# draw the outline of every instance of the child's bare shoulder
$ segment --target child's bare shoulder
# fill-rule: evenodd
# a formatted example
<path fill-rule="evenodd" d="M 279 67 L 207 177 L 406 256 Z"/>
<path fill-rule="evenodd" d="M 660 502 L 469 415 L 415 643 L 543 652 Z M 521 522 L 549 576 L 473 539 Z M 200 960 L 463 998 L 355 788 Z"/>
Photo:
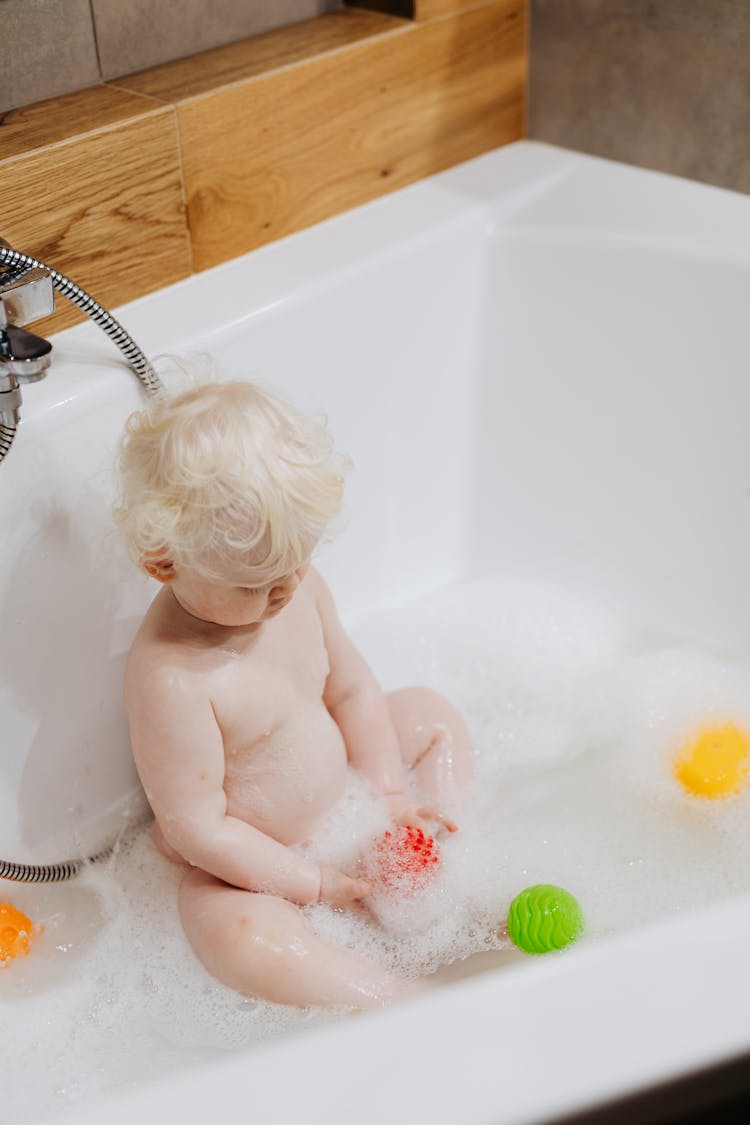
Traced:
<path fill-rule="evenodd" d="M 176 630 L 170 627 L 170 621 L 161 604 L 159 594 L 146 614 L 136 634 L 127 657 L 126 672 L 126 693 L 135 686 L 142 690 L 144 684 L 149 684 L 154 693 L 160 694 L 167 691 L 182 677 L 200 677 L 201 670 L 196 652 Z"/>
<path fill-rule="evenodd" d="M 333 596 L 327 583 L 320 574 L 318 570 L 311 566 L 306 577 L 305 586 L 307 586 L 309 593 L 320 613 L 324 613 L 329 605 L 333 605 Z"/>

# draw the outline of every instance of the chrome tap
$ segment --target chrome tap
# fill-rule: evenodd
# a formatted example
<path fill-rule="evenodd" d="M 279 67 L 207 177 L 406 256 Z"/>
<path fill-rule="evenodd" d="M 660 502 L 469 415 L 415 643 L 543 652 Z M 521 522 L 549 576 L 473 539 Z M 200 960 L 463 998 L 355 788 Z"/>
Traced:
<path fill-rule="evenodd" d="M 52 345 L 48 341 L 25 330 L 23 326 L 50 314 L 54 309 L 54 289 L 49 271 L 39 267 L 26 268 L 0 264 L 0 425 L 14 426 L 19 422 L 21 401 L 20 383 L 35 381 L 44 377 L 51 360 Z M 0 246 L 11 249 L 5 241 L 0 238 Z"/>
<path fill-rule="evenodd" d="M 39 260 L 14 249 L 0 237 L 0 463 L 6 457 L 16 436 L 21 400 L 19 381 L 33 381 L 43 377 L 50 362 L 51 344 L 20 327 L 52 312 L 54 308 L 54 290 L 62 294 L 99 326 L 120 351 L 148 394 L 155 395 L 162 390 L 161 380 L 143 352 L 115 317 L 88 293 L 69 278 Z"/>

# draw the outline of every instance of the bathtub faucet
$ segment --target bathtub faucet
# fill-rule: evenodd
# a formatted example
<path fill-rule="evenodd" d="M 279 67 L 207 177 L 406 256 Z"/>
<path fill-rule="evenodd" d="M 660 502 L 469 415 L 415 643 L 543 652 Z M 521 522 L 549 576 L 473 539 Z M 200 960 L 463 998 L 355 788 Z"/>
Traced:
<path fill-rule="evenodd" d="M 50 273 L 45 268 L 4 265 L 0 265 L 0 424 L 6 427 L 16 426 L 20 417 L 21 393 L 19 384 L 43 378 L 50 364 L 52 347 L 48 341 L 25 330 L 23 326 L 50 314 L 54 309 L 54 292 Z M 11 249 L 4 241 L 0 239 L 0 247 Z"/>
<path fill-rule="evenodd" d="M 119 349 L 148 394 L 157 394 L 162 388 L 161 381 L 145 355 L 123 327 L 99 302 L 69 278 L 39 260 L 14 249 L 0 237 L 0 463 L 5 458 L 16 435 L 21 401 L 19 381 L 32 381 L 43 377 L 50 362 L 51 344 L 20 327 L 52 312 L 54 307 L 54 290 L 66 297 L 98 325 Z"/>

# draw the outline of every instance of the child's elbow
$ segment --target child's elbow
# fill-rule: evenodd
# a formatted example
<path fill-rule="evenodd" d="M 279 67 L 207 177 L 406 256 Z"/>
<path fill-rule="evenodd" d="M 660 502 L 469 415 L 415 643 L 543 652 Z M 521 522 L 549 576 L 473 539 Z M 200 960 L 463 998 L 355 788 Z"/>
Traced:
<path fill-rule="evenodd" d="M 368 673 L 342 684 L 336 686 L 325 698 L 326 705 L 330 713 L 335 717 L 336 713 L 355 708 L 365 708 L 382 696 L 379 686 L 372 675 Z"/>
<path fill-rule="evenodd" d="M 207 862 L 214 851 L 224 817 L 215 815 L 198 817 L 191 815 L 162 814 L 157 821 L 161 835 L 167 846 L 191 866 L 205 868 Z"/>

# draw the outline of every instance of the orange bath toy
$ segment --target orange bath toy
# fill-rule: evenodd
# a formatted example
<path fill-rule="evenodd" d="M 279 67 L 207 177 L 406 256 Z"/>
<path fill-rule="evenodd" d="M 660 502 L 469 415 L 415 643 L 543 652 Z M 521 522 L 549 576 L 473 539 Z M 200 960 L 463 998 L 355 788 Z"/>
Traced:
<path fill-rule="evenodd" d="M 375 843 L 373 850 L 366 863 L 366 875 L 382 887 L 398 894 L 410 894 L 418 892 L 428 885 L 438 872 L 440 861 L 439 849 L 435 840 L 420 829 L 410 826 L 404 826 L 387 831 Z"/>
<path fill-rule="evenodd" d="M 750 734 L 731 723 L 727 723 L 722 726 L 703 729 L 695 740 L 683 748 L 674 765 L 674 775 L 688 793 L 694 796 L 712 799 L 719 799 L 739 793 L 745 784 L 750 766 Z"/>
<path fill-rule="evenodd" d="M 7 967 L 17 956 L 24 956 L 29 953 L 31 941 L 34 935 L 34 928 L 30 919 L 18 909 L 7 903 L 0 903 L 0 968 Z"/>

